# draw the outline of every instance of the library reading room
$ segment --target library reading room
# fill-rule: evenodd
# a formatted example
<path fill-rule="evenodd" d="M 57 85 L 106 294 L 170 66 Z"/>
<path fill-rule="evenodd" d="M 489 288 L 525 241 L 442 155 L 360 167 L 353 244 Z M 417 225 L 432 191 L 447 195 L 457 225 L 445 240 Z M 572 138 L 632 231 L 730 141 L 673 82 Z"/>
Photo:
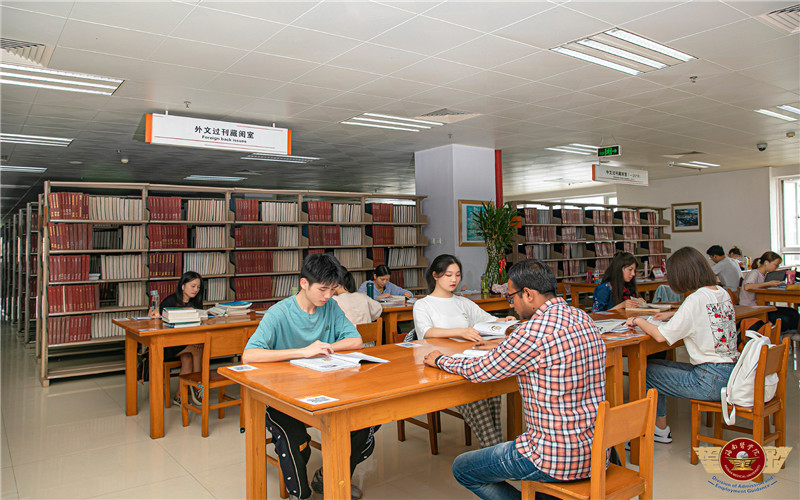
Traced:
<path fill-rule="evenodd" d="M 800 274 L 800 4 L 795 0 L 533 0 L 523 1 L 397 0 L 0 0 L 0 499 L 489 499 L 800 499 Z"/>

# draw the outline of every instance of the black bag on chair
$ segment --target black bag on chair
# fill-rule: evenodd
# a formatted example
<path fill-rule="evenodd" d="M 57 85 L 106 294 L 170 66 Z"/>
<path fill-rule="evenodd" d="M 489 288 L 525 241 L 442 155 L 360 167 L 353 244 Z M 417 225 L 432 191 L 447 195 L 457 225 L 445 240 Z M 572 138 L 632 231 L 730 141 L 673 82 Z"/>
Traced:
<path fill-rule="evenodd" d="M 142 352 L 137 353 L 137 381 L 141 382 L 142 384 L 149 381 L 149 352 L 146 347 Z"/>

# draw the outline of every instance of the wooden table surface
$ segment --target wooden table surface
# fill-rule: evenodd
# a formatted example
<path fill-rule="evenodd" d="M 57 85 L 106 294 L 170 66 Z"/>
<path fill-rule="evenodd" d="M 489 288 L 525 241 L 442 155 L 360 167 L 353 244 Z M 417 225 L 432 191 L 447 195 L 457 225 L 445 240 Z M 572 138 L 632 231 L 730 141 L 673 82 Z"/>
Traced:
<path fill-rule="evenodd" d="M 406 321 L 413 320 L 413 305 L 384 303 L 383 308 L 382 317 L 384 321 L 384 343 L 389 344 L 403 341 L 399 334 L 397 325 L 401 321 Z M 478 305 L 484 310 L 488 312 L 511 309 L 512 307 L 502 295 L 496 294 L 490 294 L 486 295 L 478 294 L 465 294 L 464 297 L 470 299 Z"/>
<path fill-rule="evenodd" d="M 752 290 L 755 294 L 757 304 L 761 306 L 771 303 L 786 303 L 792 305 L 800 304 L 800 290 L 787 290 L 783 288 L 767 288 Z"/>
<path fill-rule="evenodd" d="M 149 350 L 149 395 L 150 417 L 150 435 L 152 439 L 164 437 L 164 384 L 170 382 L 164 380 L 163 371 L 164 358 L 163 351 L 164 347 L 196 344 L 205 344 L 210 332 L 241 336 L 248 338 L 255 330 L 262 317 L 252 312 L 248 315 L 211 318 L 202 320 L 202 324 L 196 327 L 176 328 L 165 327 L 161 320 L 145 319 L 113 319 L 113 323 L 123 328 L 126 334 L 125 347 L 126 415 L 134 415 L 138 413 L 138 386 L 136 378 L 138 344 L 145 344 Z"/>

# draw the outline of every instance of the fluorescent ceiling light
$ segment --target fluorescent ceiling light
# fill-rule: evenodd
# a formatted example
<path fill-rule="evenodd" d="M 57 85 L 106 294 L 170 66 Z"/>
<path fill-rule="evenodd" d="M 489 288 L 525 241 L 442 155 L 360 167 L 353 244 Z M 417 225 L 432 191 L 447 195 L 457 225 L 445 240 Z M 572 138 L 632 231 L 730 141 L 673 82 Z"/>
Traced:
<path fill-rule="evenodd" d="M 14 143 L 19 144 L 26 144 L 52 146 L 63 147 L 69 146 L 73 139 L 56 137 L 36 136 L 16 134 L 0 133 L 0 142 Z"/>
<path fill-rule="evenodd" d="M 555 147 L 549 147 L 544 149 L 548 150 L 562 152 L 577 154 L 584 155 L 590 155 L 591 153 L 579 151 L 577 150 L 566 149 Z"/>
<path fill-rule="evenodd" d="M 571 150 L 596 154 L 597 153 L 596 148 L 592 148 L 588 149 L 583 147 L 577 147 L 570 145 L 568 146 L 558 146 L 559 148 Z"/>
<path fill-rule="evenodd" d="M 697 161 L 690 161 L 689 163 L 703 166 L 712 167 L 718 167 L 721 165 L 717 164 L 709 163 Z"/>
<path fill-rule="evenodd" d="M 377 119 L 371 118 L 367 118 L 360 116 L 355 117 L 351 120 L 365 121 L 375 123 L 379 123 L 393 125 L 404 125 L 410 127 L 415 127 L 423 129 L 430 129 L 430 126 L 413 124 L 411 123 L 406 123 L 384 120 Z"/>
<path fill-rule="evenodd" d="M 779 113 L 764 109 L 756 109 L 755 112 L 788 121 L 795 121 L 798 119 L 788 116 Z"/>
<path fill-rule="evenodd" d="M 797 114 L 800 114 L 800 110 L 796 107 L 788 105 L 779 105 L 778 108 Z"/>
<path fill-rule="evenodd" d="M 405 118 L 389 115 L 370 113 L 363 113 L 364 116 L 368 116 L 380 118 L 385 118 L 423 124 L 428 125 L 442 126 L 444 123 L 424 120 Z"/>
<path fill-rule="evenodd" d="M 75 92 L 105 95 L 112 95 L 125 80 L 88 74 L 54 70 L 11 64 L 0 63 L 0 83 L 6 84 Z"/>
<path fill-rule="evenodd" d="M 585 39 L 577 42 L 579 44 L 604 52 L 637 62 L 657 69 L 661 69 L 667 67 L 667 65 L 649 58 L 621 49 L 593 40 Z"/>
<path fill-rule="evenodd" d="M 693 168 L 702 169 L 708 168 L 709 167 L 700 164 L 692 163 L 677 163 L 676 165 L 689 167 Z"/>
<path fill-rule="evenodd" d="M 342 121 L 341 124 L 351 125 L 355 125 L 369 127 L 373 127 L 377 128 L 399 130 L 413 132 L 418 132 L 421 130 L 416 129 L 406 128 L 393 126 L 389 126 L 374 124 L 358 122 L 346 121 Z"/>
<path fill-rule="evenodd" d="M 690 55 L 671 48 L 653 41 L 618 28 L 614 28 L 605 32 L 606 34 L 631 43 L 673 58 L 686 62 L 695 58 Z"/>
<path fill-rule="evenodd" d="M 219 176 L 205 175 L 191 175 L 183 179 L 185 180 L 210 181 L 231 182 L 241 181 L 247 178 L 243 177 Z"/>
<path fill-rule="evenodd" d="M 576 143 L 571 143 L 570 146 L 580 147 L 583 148 L 595 150 L 598 149 L 598 146 L 588 145 Z"/>
<path fill-rule="evenodd" d="M 261 153 L 253 153 L 240 159 L 246 160 L 252 160 L 276 162 L 291 163 L 299 163 L 304 164 L 319 160 L 321 158 L 313 157 L 308 157 L 292 155 L 281 155 Z"/>
<path fill-rule="evenodd" d="M 562 47 L 556 47 L 550 50 L 566 55 L 589 62 L 632 75 L 637 75 L 641 73 L 641 71 L 619 64 L 586 54 L 570 49 Z"/>
<path fill-rule="evenodd" d="M 14 172 L 37 173 L 41 173 L 45 172 L 48 168 L 39 167 L 15 166 L 0 165 L 0 172 Z"/>

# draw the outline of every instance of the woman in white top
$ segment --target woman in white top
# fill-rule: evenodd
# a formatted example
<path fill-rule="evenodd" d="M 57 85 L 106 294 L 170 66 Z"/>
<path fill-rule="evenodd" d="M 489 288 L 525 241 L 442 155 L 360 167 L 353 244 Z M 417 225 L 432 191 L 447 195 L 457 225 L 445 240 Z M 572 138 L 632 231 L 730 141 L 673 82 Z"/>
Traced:
<path fill-rule="evenodd" d="M 672 439 L 666 421 L 666 396 L 714 401 L 720 401 L 720 390 L 726 386 L 738 356 L 734 308 L 727 290 L 717 285 L 717 278 L 707 261 L 699 251 L 691 247 L 684 247 L 675 252 L 667 261 L 667 277 L 669 285 L 676 293 L 684 294 L 694 290 L 683 302 L 676 311 L 656 314 L 653 319 L 659 321 L 670 320 L 658 326 L 639 316 L 627 319 L 628 326 L 638 326 L 655 340 L 672 344 L 682 339 L 690 358 L 690 363 L 656 359 L 648 359 L 646 377 L 647 388 L 657 388 L 658 394 L 655 441 L 669 443 Z"/>
<path fill-rule="evenodd" d="M 457 338 L 476 342 L 482 339 L 478 331 L 471 327 L 477 323 L 499 320 L 468 299 L 453 294 L 461 280 L 461 262 L 455 257 L 447 254 L 436 257 L 426 273 L 426 279 L 430 294 L 416 302 L 413 307 L 413 317 L 417 338 Z M 500 412 L 501 404 L 500 396 L 456 407 L 475 434 L 482 447 L 487 447 L 504 442 L 501 430 Z M 517 318 L 507 317 L 512 320 Z"/>
<path fill-rule="evenodd" d="M 781 285 L 782 281 L 765 281 L 767 273 L 775 271 L 782 262 L 782 258 L 776 252 L 768 251 L 754 261 L 756 267 L 745 275 L 739 297 L 739 305 L 756 306 L 756 299 L 755 290 Z M 788 330 L 797 330 L 798 326 L 798 313 L 796 309 L 781 306 L 777 306 L 775 311 L 768 312 L 768 320 L 774 324 L 778 318 L 781 320 L 781 331 L 784 332 Z"/>
<path fill-rule="evenodd" d="M 355 325 L 374 322 L 382 313 L 382 307 L 379 302 L 369 297 L 364 293 L 356 292 L 355 281 L 351 272 L 345 269 L 345 273 L 340 284 L 336 289 L 333 298 L 342 310 L 349 321 Z"/>

